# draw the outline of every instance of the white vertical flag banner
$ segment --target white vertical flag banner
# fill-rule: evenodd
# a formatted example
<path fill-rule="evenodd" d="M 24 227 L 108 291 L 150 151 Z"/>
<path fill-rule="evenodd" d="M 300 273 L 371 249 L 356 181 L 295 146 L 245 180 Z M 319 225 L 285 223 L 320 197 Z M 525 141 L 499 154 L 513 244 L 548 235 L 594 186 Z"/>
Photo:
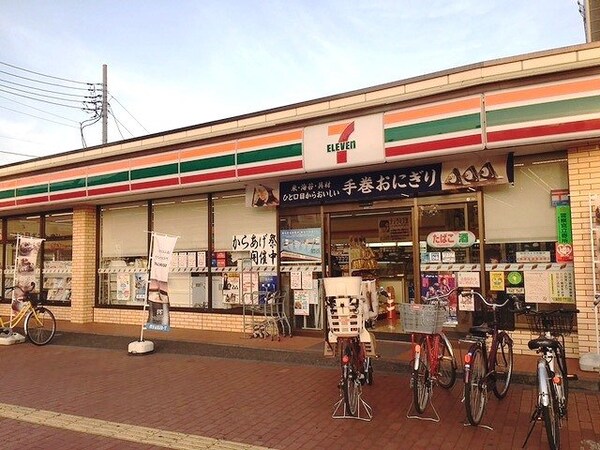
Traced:
<path fill-rule="evenodd" d="M 23 301 L 25 294 L 34 291 L 36 286 L 36 276 L 37 258 L 43 239 L 38 238 L 26 237 L 18 235 L 17 238 L 17 244 L 14 279 L 14 286 L 12 300 L 11 315 L 20 311 L 23 305 Z"/>
<path fill-rule="evenodd" d="M 153 233 L 150 257 L 150 268 L 148 290 L 148 297 L 149 315 L 145 328 L 150 330 L 169 331 L 170 327 L 169 314 L 168 278 L 171 259 L 178 237 Z"/>

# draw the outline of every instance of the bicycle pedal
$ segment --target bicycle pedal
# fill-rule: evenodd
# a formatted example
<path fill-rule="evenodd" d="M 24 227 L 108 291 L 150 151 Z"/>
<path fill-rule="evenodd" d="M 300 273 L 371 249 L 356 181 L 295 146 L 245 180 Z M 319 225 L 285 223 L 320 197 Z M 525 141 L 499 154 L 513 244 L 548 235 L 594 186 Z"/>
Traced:
<path fill-rule="evenodd" d="M 578 375 L 576 374 L 568 374 L 567 377 L 568 380 L 572 380 L 574 381 L 578 380 Z"/>

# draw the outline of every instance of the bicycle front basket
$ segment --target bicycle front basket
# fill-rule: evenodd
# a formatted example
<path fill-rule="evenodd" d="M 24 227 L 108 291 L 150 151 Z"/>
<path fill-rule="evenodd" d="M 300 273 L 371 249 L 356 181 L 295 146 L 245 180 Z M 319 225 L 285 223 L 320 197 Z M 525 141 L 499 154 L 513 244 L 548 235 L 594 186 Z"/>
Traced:
<path fill-rule="evenodd" d="M 432 334 L 441 332 L 447 317 L 447 313 L 444 307 L 436 305 L 402 303 L 400 306 L 400 314 L 404 331 L 408 333 L 415 333 Z"/>
<path fill-rule="evenodd" d="M 561 335 L 566 336 L 573 332 L 575 320 L 576 311 L 572 310 L 554 310 L 556 311 L 540 312 L 534 312 L 526 314 L 526 318 L 531 332 L 537 334 L 541 334 L 548 332 L 555 336 Z"/>

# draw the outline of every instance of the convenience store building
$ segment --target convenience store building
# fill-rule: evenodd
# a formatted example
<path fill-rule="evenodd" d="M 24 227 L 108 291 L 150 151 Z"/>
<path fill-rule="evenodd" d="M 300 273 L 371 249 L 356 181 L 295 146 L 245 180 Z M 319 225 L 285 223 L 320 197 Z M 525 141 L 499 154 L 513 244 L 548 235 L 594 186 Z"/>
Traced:
<path fill-rule="evenodd" d="M 39 268 L 39 289 L 58 319 L 80 323 L 93 322 L 142 324 L 143 286 L 151 231 L 179 236 L 169 278 L 171 327 L 242 332 L 243 275 L 251 281 L 251 289 L 277 288 L 288 293 L 295 330 L 320 332 L 325 324 L 318 280 L 324 276 L 359 275 L 394 293 L 394 313 L 399 302 L 419 301 L 436 284 L 478 289 L 496 296 L 518 293 L 542 309 L 557 304 L 579 308 L 577 332 L 569 337 L 568 350 L 573 356 L 597 350 L 592 302 L 597 288 L 597 206 L 600 202 L 600 44 L 593 43 L 480 63 L 301 103 L 110 144 L 55 155 L 0 167 L 1 261 L 3 286 L 12 286 L 16 235 L 43 237 Z M 459 331 L 466 329 L 478 313 L 455 297 L 448 325 Z M 392 339 L 403 331 L 381 298 L 378 331 Z M 525 351 L 530 334 L 517 323 L 515 351 Z M 228 291 L 224 279 L 242 280 L 238 293 Z M 7 314 L 9 303 L 2 303 L 0 313 Z"/>

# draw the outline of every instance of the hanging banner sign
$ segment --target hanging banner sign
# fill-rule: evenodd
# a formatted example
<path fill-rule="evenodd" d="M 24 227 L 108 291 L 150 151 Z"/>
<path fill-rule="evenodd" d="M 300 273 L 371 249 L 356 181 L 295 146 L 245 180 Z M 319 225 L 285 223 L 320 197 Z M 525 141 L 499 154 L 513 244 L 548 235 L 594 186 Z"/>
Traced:
<path fill-rule="evenodd" d="M 253 265 L 268 265 L 273 266 L 277 265 L 278 245 L 277 235 L 272 233 L 249 233 L 245 234 L 232 236 L 231 246 L 231 250 L 236 251 L 247 251 L 251 260 Z"/>
<path fill-rule="evenodd" d="M 153 233 L 151 251 L 149 259 L 150 263 L 150 269 L 148 289 L 148 296 L 149 316 L 145 328 L 151 330 L 166 331 L 170 330 L 169 304 L 168 283 L 168 278 L 172 256 L 178 237 L 174 236 L 162 235 Z"/>
<path fill-rule="evenodd" d="M 24 297 L 26 293 L 33 292 L 36 286 L 36 276 L 37 258 L 43 239 L 29 237 L 17 236 L 17 251 L 15 263 L 15 270 L 14 279 L 15 287 L 13 290 L 11 314 L 13 312 L 17 313 L 22 309 Z"/>
<path fill-rule="evenodd" d="M 414 197 L 417 193 L 426 192 L 435 192 L 441 190 L 441 163 L 422 166 L 353 174 L 341 176 L 326 177 L 280 183 L 281 206 L 310 205 L 354 201 L 368 201 L 404 197 Z"/>
<path fill-rule="evenodd" d="M 557 232 L 558 237 L 557 242 L 563 244 L 572 244 L 572 233 L 571 214 L 571 210 L 570 206 L 566 205 L 560 205 L 556 207 Z"/>

